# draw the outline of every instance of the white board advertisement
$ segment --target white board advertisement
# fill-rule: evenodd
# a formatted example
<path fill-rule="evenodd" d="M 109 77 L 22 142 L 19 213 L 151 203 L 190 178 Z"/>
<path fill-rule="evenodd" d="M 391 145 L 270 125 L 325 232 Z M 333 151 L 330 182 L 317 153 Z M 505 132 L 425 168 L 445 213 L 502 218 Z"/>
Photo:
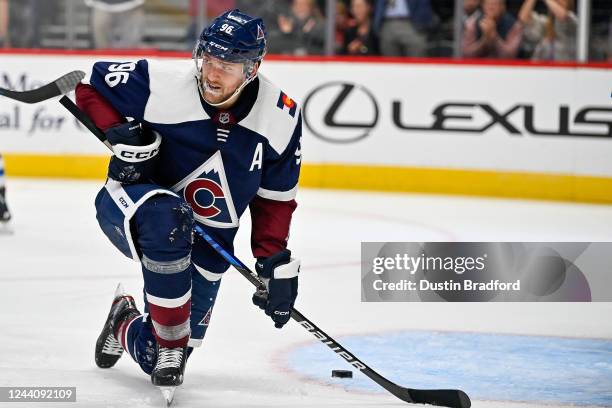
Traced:
<path fill-rule="evenodd" d="M 304 117 L 303 151 L 305 163 L 324 163 L 508 171 L 605 176 L 612 176 L 612 107 L 611 100 L 612 69 L 590 68 L 399 63 L 296 61 L 264 61 L 261 72 L 275 82 L 302 106 Z M 29 106 L 0 97 L 0 153 L 15 153 L 67 155 L 82 154 L 107 154 L 105 148 L 92 136 L 55 100 Z M 130 61 L 141 57 L 69 55 L 2 55 L 0 59 L 0 86 L 17 90 L 33 89 L 75 69 L 87 70 L 97 60 Z"/>

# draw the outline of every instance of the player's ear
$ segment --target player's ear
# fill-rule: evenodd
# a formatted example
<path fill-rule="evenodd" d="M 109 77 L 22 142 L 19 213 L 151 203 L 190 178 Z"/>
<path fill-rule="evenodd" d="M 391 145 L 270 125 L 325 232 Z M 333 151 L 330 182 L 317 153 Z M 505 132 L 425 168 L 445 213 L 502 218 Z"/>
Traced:
<path fill-rule="evenodd" d="M 254 76 L 256 75 L 261 64 L 261 61 L 257 61 L 254 65 L 252 75 Z"/>

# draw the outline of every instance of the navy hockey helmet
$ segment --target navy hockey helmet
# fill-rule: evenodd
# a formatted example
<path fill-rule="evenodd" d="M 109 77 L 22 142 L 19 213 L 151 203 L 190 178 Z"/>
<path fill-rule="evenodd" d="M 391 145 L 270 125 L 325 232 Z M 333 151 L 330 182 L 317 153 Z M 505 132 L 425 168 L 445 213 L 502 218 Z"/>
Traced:
<path fill-rule="evenodd" d="M 194 49 L 193 56 L 198 59 L 205 53 L 228 62 L 257 62 L 262 60 L 266 51 L 266 30 L 262 19 L 252 17 L 235 9 L 225 13 L 214 19 L 212 23 L 203 30 Z"/>

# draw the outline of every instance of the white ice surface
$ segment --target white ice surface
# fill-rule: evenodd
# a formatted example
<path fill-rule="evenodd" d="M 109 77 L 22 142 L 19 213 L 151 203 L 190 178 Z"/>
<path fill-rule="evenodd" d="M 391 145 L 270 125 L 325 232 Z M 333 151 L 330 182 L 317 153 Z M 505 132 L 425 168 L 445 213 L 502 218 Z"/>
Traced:
<path fill-rule="evenodd" d="M 359 193 L 303 190 L 298 195 L 299 206 L 293 222 L 290 247 L 303 261 L 298 308 L 332 336 L 406 329 L 430 329 L 612 338 L 612 303 L 555 304 L 504 303 L 360 303 L 360 241 L 612 241 L 612 206 L 602 206 L 510 200 L 494 200 L 424 195 Z M 14 235 L 0 237 L 0 386 L 77 386 L 77 403 L 64 404 L 69 407 L 163 407 L 162 395 L 150 385 L 148 377 L 125 355 L 113 369 L 99 370 L 93 362 L 94 343 L 105 318 L 117 282 L 122 281 L 127 290 L 139 297 L 142 286 L 139 265 L 116 252 L 97 227 L 93 202 L 100 183 L 90 182 L 8 179 L 8 200 L 14 214 Z M 285 366 L 285 351 L 315 339 L 293 321 L 281 331 L 273 328 L 271 321 L 250 303 L 252 288 L 235 270 L 226 273 L 203 347 L 193 353 L 187 368 L 185 382 L 175 395 L 176 407 L 351 407 L 408 406 L 391 396 L 355 393 L 309 381 Z M 241 219 L 243 227 L 237 242 L 237 255 L 250 265 L 249 219 Z M 473 407 L 534 407 L 538 405 L 474 400 Z M 330 351 L 329 359 L 339 359 Z M 14 403 L 0 405 L 14 407 Z"/>

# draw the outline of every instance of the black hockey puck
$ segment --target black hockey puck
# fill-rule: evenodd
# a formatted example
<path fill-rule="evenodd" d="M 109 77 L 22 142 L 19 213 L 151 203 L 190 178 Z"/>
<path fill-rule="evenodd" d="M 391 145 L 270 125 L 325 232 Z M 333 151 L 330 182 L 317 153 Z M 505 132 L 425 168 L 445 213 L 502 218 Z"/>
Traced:
<path fill-rule="evenodd" d="M 354 376 L 353 375 L 352 371 L 348 370 L 332 370 L 332 377 L 341 378 L 351 378 Z"/>

